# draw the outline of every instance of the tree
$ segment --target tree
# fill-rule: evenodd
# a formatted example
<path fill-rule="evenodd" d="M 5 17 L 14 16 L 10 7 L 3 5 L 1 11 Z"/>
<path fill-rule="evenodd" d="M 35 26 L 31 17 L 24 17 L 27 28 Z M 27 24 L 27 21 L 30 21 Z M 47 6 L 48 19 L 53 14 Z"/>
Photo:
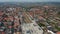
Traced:
<path fill-rule="evenodd" d="M 60 11 L 59 10 L 58 15 L 60 15 Z"/>

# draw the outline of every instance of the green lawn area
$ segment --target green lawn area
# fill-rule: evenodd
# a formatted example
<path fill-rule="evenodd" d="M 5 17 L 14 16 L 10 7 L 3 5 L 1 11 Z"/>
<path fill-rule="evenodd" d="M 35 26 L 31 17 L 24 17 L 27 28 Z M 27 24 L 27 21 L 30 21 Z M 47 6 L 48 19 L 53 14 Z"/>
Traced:
<path fill-rule="evenodd" d="M 60 28 L 56 26 L 55 27 L 59 32 L 60 30 Z"/>

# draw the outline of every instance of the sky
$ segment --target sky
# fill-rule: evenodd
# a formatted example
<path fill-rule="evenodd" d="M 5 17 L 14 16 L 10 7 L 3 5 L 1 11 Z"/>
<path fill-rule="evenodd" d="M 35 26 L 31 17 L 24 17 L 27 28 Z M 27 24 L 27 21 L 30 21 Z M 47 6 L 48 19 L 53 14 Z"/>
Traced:
<path fill-rule="evenodd" d="M 0 0 L 0 2 L 60 2 L 60 0 Z"/>

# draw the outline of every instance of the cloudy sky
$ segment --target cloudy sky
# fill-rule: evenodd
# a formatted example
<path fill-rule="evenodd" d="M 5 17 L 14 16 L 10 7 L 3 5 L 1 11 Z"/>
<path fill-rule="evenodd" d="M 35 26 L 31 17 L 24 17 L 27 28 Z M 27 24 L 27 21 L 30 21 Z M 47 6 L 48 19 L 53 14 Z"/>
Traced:
<path fill-rule="evenodd" d="M 60 2 L 60 0 L 0 0 L 0 2 Z"/>

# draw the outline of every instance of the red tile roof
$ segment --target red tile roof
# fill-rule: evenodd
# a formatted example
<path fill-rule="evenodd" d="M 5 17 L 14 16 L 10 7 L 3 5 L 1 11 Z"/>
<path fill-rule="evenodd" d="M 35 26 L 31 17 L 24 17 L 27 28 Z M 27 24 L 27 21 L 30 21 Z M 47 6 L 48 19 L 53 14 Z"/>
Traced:
<path fill-rule="evenodd" d="M 60 31 L 56 33 L 56 34 L 60 34 Z"/>
<path fill-rule="evenodd" d="M 37 17 L 40 19 L 43 19 L 43 17 L 41 16 Z"/>
<path fill-rule="evenodd" d="M 33 18 L 34 14 L 33 12 L 29 12 L 29 13 Z"/>

